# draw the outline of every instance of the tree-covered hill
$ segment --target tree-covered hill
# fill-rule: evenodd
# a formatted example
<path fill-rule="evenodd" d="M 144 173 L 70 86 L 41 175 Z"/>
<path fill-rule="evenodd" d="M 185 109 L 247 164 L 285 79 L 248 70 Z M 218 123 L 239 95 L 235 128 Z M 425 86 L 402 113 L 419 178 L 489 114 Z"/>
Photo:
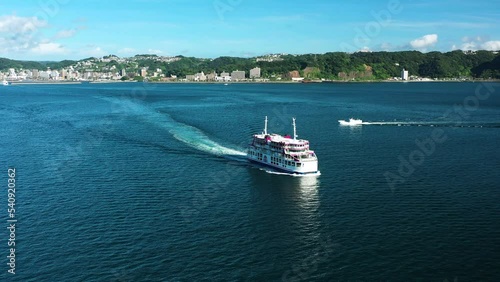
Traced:
<path fill-rule="evenodd" d="M 4 58 L 0 58 L 0 70 L 6 70 L 10 68 L 19 69 L 43 69 L 45 68 L 43 64 L 39 62 L 31 61 L 22 61 L 12 60 Z"/>
<path fill-rule="evenodd" d="M 416 51 L 382 52 L 360 52 L 354 53 L 332 52 L 321 54 L 281 55 L 268 60 L 255 58 L 223 57 L 212 59 L 178 56 L 173 59 L 167 59 L 154 55 L 139 55 L 124 60 L 112 55 L 104 57 L 106 61 L 95 58 L 89 58 L 77 61 L 45 62 L 21 61 L 0 58 L 0 70 L 6 70 L 10 68 L 21 69 L 36 69 L 43 70 L 49 67 L 53 69 L 60 69 L 72 66 L 78 66 L 78 63 L 89 61 L 95 62 L 95 70 L 124 70 L 128 72 L 136 72 L 142 68 L 147 68 L 151 71 L 161 70 L 166 76 L 175 75 L 182 77 L 202 71 L 206 73 L 240 70 L 246 71 L 248 76 L 249 69 L 260 66 L 262 77 L 279 77 L 291 71 L 299 71 L 300 75 L 312 79 L 385 79 L 393 77 L 399 77 L 402 69 L 408 70 L 410 75 L 433 78 L 453 78 L 464 77 L 500 79 L 500 53 L 488 51 L 471 51 L 465 52 L 458 50 L 445 53 L 437 52 L 423 53 Z M 85 64 L 79 64 L 83 70 Z"/>
<path fill-rule="evenodd" d="M 59 69 L 63 68 L 68 67 L 76 63 L 76 61 L 69 60 L 65 60 L 58 62 L 48 62 L 26 61 L 12 60 L 4 58 L 0 58 L 0 70 L 6 70 L 12 68 L 17 70 L 22 69 L 32 69 L 45 70 L 48 68 L 55 69 Z"/>
<path fill-rule="evenodd" d="M 409 71 L 410 75 L 415 75 L 420 77 L 441 78 L 456 78 L 460 77 L 491 78 L 500 79 L 500 55 L 489 51 L 463 52 L 458 50 L 446 53 L 436 52 L 423 53 L 416 51 L 388 52 L 360 52 L 351 54 L 340 52 L 333 52 L 322 54 L 285 55 L 280 57 L 281 60 L 269 61 L 258 61 L 254 58 L 220 57 L 212 60 L 189 57 L 184 57 L 178 61 L 170 63 L 160 63 L 154 64 L 150 62 L 139 64 L 143 66 L 152 65 L 163 70 L 165 74 L 183 76 L 203 71 L 207 73 L 214 71 L 218 73 L 223 71 L 230 72 L 236 70 L 244 70 L 248 73 L 251 68 L 260 67 L 263 77 L 280 76 L 288 72 L 296 70 L 301 72 L 307 68 L 313 68 L 319 70 L 308 74 L 309 78 L 321 78 L 338 79 L 340 73 L 365 73 L 369 69 L 372 75 L 369 79 L 386 79 L 392 77 L 399 77 L 403 68 Z"/>

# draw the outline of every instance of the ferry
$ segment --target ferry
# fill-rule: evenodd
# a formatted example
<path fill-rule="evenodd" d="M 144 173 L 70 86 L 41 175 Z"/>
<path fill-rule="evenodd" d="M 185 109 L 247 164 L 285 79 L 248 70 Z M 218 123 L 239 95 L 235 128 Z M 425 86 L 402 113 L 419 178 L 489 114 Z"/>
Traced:
<path fill-rule="evenodd" d="M 4 79 L 2 83 L 4 87 L 5 86 L 8 86 L 9 84 L 9 82 L 5 80 Z"/>
<path fill-rule="evenodd" d="M 356 119 L 350 118 L 349 121 L 343 120 L 338 120 L 339 124 L 343 126 L 357 126 L 362 125 L 363 121 L 360 119 Z"/>
<path fill-rule="evenodd" d="M 261 134 L 255 134 L 249 147 L 247 152 L 247 156 L 250 161 L 271 167 L 277 170 L 295 174 L 311 174 L 318 173 L 318 159 L 314 151 L 310 150 L 309 141 L 297 138 L 295 118 L 293 118 L 293 139 L 290 135 L 268 134 L 267 127 L 268 120 L 266 115 L 264 130 Z"/>

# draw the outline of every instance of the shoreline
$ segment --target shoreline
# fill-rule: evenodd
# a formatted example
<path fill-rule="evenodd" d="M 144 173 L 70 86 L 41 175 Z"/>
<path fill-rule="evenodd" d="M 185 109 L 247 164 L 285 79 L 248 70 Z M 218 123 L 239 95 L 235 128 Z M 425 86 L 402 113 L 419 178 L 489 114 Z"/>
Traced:
<path fill-rule="evenodd" d="M 14 81 L 9 83 L 9 86 L 22 85 L 64 85 L 87 84 L 102 84 L 125 83 L 135 83 L 158 84 L 213 84 L 217 85 L 246 84 L 323 84 L 321 83 L 330 84 L 364 83 L 447 83 L 465 83 L 500 82 L 500 79 L 493 79 L 489 80 L 419 80 L 400 81 L 398 80 L 376 80 L 354 81 L 340 81 L 336 80 L 320 81 L 305 81 L 307 82 L 299 81 L 240 81 L 226 82 L 204 81 L 150 81 L 146 82 L 142 81 L 122 81 L 118 80 L 100 81 L 34 81 L 24 82 L 26 81 L 18 82 Z"/>
<path fill-rule="evenodd" d="M 83 84 L 80 82 L 69 81 L 53 82 L 49 82 L 37 81 L 35 82 L 9 82 L 9 86 L 22 85 L 50 85 L 67 84 Z"/>

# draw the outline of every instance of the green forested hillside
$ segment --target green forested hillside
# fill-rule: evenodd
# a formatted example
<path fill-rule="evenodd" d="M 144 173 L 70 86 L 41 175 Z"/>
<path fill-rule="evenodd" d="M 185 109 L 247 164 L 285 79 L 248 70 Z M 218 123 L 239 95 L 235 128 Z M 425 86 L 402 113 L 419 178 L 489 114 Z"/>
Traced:
<path fill-rule="evenodd" d="M 114 60 L 110 62 L 97 64 L 101 69 L 109 69 L 114 66 L 119 70 L 136 71 L 143 67 L 147 67 L 151 70 L 161 69 L 164 74 L 181 77 L 203 71 L 203 73 L 242 70 L 248 72 L 251 68 L 260 67 L 263 77 L 277 77 L 296 69 L 302 75 L 312 79 L 318 78 L 335 79 L 343 78 L 368 79 L 384 79 L 400 76 L 400 72 L 404 68 L 409 71 L 410 75 L 433 78 L 451 78 L 464 77 L 500 79 L 500 54 L 489 51 L 464 52 L 457 50 L 445 53 L 437 52 L 422 53 L 417 51 L 383 52 L 360 52 L 354 53 L 332 52 L 321 54 L 283 55 L 273 61 L 258 61 L 254 58 L 222 57 L 214 59 L 205 59 L 190 57 L 178 56 L 179 60 L 172 62 L 161 61 L 150 55 L 136 56 L 133 62 L 120 63 Z M 45 62 L 19 61 L 0 58 L 0 70 L 5 70 L 9 68 L 42 69 L 49 67 L 53 69 L 58 69 L 74 65 L 77 61 Z M 99 61 L 94 58 L 90 58 L 80 61 L 91 60 Z M 309 71 L 304 71 L 307 67 Z"/>
<path fill-rule="evenodd" d="M 371 69 L 372 79 L 386 79 L 392 77 L 399 76 L 402 68 L 407 69 L 410 74 L 422 77 L 441 78 L 471 77 L 478 78 L 500 78 L 500 55 L 489 51 L 481 51 L 465 53 L 461 51 L 454 51 L 445 53 L 437 52 L 422 53 L 417 51 L 405 51 L 401 52 L 360 52 L 351 54 L 339 52 L 332 52 L 324 54 L 282 55 L 280 61 L 258 61 L 254 58 L 220 57 L 212 60 L 189 57 L 184 57 L 179 61 L 168 63 L 141 62 L 139 66 L 153 66 L 161 69 L 167 74 L 182 76 L 202 71 L 206 73 L 215 71 L 219 73 L 223 71 L 243 70 L 247 71 L 254 67 L 261 67 L 262 77 L 278 76 L 294 70 L 303 71 L 307 66 L 319 70 L 308 74 L 309 78 L 323 78 L 338 79 L 340 73 L 361 73 Z"/>

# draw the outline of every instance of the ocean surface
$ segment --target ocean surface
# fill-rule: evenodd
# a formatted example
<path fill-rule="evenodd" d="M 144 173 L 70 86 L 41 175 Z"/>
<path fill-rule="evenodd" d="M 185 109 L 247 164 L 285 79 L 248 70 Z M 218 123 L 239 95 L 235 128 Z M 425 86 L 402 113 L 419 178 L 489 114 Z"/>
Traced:
<path fill-rule="evenodd" d="M 468 83 L 228 84 L 150 84 L 136 83 L 57 85 L 14 85 L 0 88 L 0 227 L 0 281 L 500 281 L 500 83 Z M 245 161 L 245 150 L 253 134 L 263 131 L 265 115 L 269 118 L 269 132 L 292 134 L 291 118 L 296 117 L 299 137 L 309 140 L 319 159 L 320 175 L 300 177 L 273 172 Z M 16 169 L 15 218 L 15 275 L 9 273 L 7 169 Z M 366 123 L 357 127 L 339 126 L 338 119 L 360 118 Z"/>

